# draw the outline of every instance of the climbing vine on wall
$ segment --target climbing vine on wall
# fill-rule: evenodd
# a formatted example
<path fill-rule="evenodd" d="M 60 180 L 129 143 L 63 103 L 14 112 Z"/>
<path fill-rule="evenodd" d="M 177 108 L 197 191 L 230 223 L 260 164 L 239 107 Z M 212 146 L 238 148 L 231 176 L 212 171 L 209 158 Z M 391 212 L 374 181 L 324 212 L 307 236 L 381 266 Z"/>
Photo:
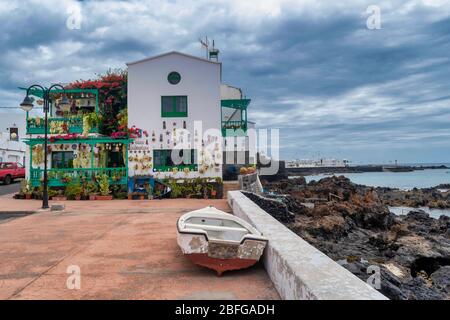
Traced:
<path fill-rule="evenodd" d="M 79 80 L 70 84 L 65 88 L 70 89 L 99 89 L 99 104 L 102 121 L 100 127 L 100 133 L 110 136 L 112 132 L 117 132 L 119 127 L 119 120 L 117 116 L 121 111 L 127 107 L 127 71 L 118 69 L 119 70 L 109 70 L 104 74 L 100 74 L 96 79 L 90 80 Z"/>

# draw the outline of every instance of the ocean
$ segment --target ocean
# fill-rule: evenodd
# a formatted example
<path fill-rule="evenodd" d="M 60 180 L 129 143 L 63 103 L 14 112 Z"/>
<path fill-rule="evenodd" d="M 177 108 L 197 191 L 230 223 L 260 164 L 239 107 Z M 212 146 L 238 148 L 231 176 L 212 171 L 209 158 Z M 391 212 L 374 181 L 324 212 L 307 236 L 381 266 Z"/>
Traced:
<path fill-rule="evenodd" d="M 363 185 L 378 187 L 385 187 L 396 188 L 404 190 L 409 190 L 415 188 L 427 188 L 436 186 L 440 184 L 449 183 L 450 185 L 450 169 L 427 169 L 408 172 L 375 172 L 353 173 L 337 173 L 333 175 L 343 175 L 349 178 L 352 182 Z M 431 209 L 426 207 L 420 209 L 422 209 L 429 213 L 432 217 L 437 218 L 441 215 L 450 216 L 450 210 Z M 413 208 L 403 207 L 391 207 L 390 211 L 396 214 L 406 214 Z M 319 180 L 330 175 L 319 174 L 321 175 L 313 175 L 305 177 L 308 182 L 315 180 Z"/>
<path fill-rule="evenodd" d="M 349 178 L 352 182 L 364 185 L 378 187 L 388 187 L 409 190 L 415 188 L 427 188 L 436 186 L 445 183 L 450 183 L 450 169 L 428 169 L 424 170 L 420 170 L 408 172 L 375 172 L 353 173 L 336 173 L 335 176 L 343 175 Z M 305 177 L 308 182 L 315 180 L 319 180 L 325 177 L 329 177 L 331 175 L 321 174 L 319 175 L 311 175 Z"/>

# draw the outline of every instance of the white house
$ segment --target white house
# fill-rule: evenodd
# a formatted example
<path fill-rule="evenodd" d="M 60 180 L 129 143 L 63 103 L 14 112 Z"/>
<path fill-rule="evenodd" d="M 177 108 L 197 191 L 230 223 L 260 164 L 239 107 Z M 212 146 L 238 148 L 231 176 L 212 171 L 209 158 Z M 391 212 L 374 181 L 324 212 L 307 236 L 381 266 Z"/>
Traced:
<path fill-rule="evenodd" d="M 247 129 L 247 106 L 251 100 L 243 98 L 241 90 L 221 83 L 222 63 L 177 52 L 170 52 L 134 62 L 128 63 L 128 126 L 136 126 L 148 134 L 136 140 L 130 145 L 128 154 L 129 176 L 142 175 L 152 175 L 156 178 L 174 177 L 181 178 L 208 177 L 222 177 L 223 150 L 225 145 L 223 137 L 245 136 Z"/>
<path fill-rule="evenodd" d="M 22 142 L 20 140 L 18 128 L 13 126 L 14 127 L 8 128 L 8 132 L 0 132 L 0 162 L 11 162 L 18 163 L 23 165 L 24 163 L 26 145 Z"/>

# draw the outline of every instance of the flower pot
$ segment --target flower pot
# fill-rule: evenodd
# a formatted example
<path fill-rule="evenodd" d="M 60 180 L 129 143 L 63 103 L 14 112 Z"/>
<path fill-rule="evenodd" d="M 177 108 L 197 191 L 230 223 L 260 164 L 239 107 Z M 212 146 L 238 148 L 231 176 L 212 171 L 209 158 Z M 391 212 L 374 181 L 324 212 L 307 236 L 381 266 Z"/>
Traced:
<path fill-rule="evenodd" d="M 66 201 L 67 199 L 67 197 L 65 196 L 54 196 L 53 195 L 52 200 L 57 201 Z"/>
<path fill-rule="evenodd" d="M 133 198 L 132 194 L 128 194 L 128 200 L 133 200 Z"/>
<path fill-rule="evenodd" d="M 75 196 L 75 200 L 81 200 L 81 195 L 77 196 Z"/>
<path fill-rule="evenodd" d="M 32 199 L 32 195 L 30 194 L 26 194 L 25 197 L 25 199 L 29 200 Z"/>
<path fill-rule="evenodd" d="M 89 200 L 96 200 L 96 195 L 89 195 Z"/>
<path fill-rule="evenodd" d="M 144 195 L 140 195 L 139 198 L 139 200 L 145 200 L 145 196 Z"/>
<path fill-rule="evenodd" d="M 99 195 L 95 196 L 95 199 L 98 200 L 112 200 L 113 198 L 113 196 L 111 195 Z"/>

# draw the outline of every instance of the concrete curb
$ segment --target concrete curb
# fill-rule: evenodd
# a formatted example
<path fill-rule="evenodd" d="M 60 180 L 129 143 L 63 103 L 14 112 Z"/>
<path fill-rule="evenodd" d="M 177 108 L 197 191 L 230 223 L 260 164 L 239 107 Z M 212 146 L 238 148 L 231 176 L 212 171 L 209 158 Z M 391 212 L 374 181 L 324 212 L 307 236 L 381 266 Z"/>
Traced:
<path fill-rule="evenodd" d="M 387 300 L 386 297 L 308 243 L 275 219 L 239 191 L 228 191 L 228 202 L 235 215 L 250 223 L 266 236 L 269 240 L 263 256 L 263 264 L 282 299 L 309 300 Z"/>

